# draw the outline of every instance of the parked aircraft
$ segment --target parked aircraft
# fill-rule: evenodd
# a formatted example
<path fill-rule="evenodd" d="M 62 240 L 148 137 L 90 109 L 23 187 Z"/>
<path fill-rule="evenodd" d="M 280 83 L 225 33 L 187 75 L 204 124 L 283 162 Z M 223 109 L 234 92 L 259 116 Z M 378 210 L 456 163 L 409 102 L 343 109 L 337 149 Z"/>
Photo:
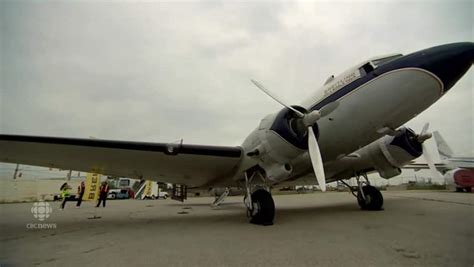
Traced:
<path fill-rule="evenodd" d="M 399 175 L 404 165 L 424 154 L 433 170 L 433 163 L 423 147 L 423 142 L 431 137 L 427 124 L 418 135 L 413 130 L 400 126 L 426 109 L 446 94 L 469 69 L 474 61 L 474 43 L 453 43 L 426 49 L 406 55 L 396 54 L 370 59 L 351 68 L 336 77 L 332 76 L 321 87 L 299 105 L 289 105 L 274 95 L 259 82 L 251 80 L 257 87 L 283 105 L 282 109 L 263 118 L 255 130 L 250 133 L 241 146 L 232 147 L 117 141 L 110 140 L 8 135 L 0 135 L 0 161 L 95 172 L 124 177 L 144 177 L 164 182 L 186 185 L 191 188 L 222 188 L 239 186 L 246 191 L 244 201 L 250 221 L 257 224 L 269 225 L 273 223 L 275 211 L 274 202 L 270 192 L 271 186 L 293 184 L 318 184 L 323 192 L 326 188 L 326 183 L 356 177 L 357 186 L 349 186 L 362 209 L 379 211 L 383 205 L 383 197 L 379 190 L 371 186 L 366 174 L 375 171 L 386 179 Z"/>
<path fill-rule="evenodd" d="M 452 150 L 438 131 L 434 131 L 433 136 L 436 143 L 439 155 L 442 162 L 439 164 L 435 164 L 437 170 L 443 173 L 443 177 L 439 172 L 434 173 L 435 177 L 438 177 L 444 179 L 448 187 L 454 187 L 457 192 L 471 192 L 474 185 L 474 157 L 461 157 L 453 156 L 453 152 Z M 412 163 L 405 166 L 404 168 L 408 168 L 417 170 L 429 168 L 427 164 L 419 163 Z"/>
<path fill-rule="evenodd" d="M 465 157 L 455 156 L 452 150 L 438 131 L 434 131 L 433 136 L 436 143 L 438 152 L 441 160 L 446 163 L 446 165 L 453 169 L 457 168 L 474 169 L 474 157 Z"/>

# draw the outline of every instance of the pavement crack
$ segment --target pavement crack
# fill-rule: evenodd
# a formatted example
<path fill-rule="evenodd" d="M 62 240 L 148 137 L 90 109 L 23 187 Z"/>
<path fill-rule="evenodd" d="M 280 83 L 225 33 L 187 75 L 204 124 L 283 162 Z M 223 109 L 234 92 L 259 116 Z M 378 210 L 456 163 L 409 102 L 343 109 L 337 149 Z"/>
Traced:
<path fill-rule="evenodd" d="M 12 237 L 1 239 L 0 242 L 5 242 L 18 240 L 23 238 L 26 236 L 14 236 L 16 237 Z"/>
<path fill-rule="evenodd" d="M 463 205 L 470 206 L 474 206 L 474 203 L 469 203 L 453 201 L 437 199 L 421 197 L 411 197 L 407 196 L 393 195 L 393 196 L 401 198 L 411 199 L 420 200 L 430 201 L 446 203 L 458 204 Z"/>
<path fill-rule="evenodd" d="M 81 252 L 84 254 L 91 253 L 91 252 L 102 249 L 104 247 L 100 246 L 98 247 L 87 250 Z"/>
<path fill-rule="evenodd" d="M 41 262 L 34 263 L 35 266 L 38 266 L 46 263 L 50 263 L 59 260 L 56 258 L 51 258 L 47 259 Z"/>

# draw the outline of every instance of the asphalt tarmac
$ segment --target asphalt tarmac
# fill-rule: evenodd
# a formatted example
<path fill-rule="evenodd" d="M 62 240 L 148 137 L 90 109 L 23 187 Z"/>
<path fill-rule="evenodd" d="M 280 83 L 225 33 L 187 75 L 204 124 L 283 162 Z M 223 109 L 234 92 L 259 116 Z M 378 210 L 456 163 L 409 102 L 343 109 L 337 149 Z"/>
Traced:
<path fill-rule="evenodd" d="M 1 218 L 0 227 L 0 266 L 185 266 L 470 266 L 474 266 L 474 194 L 442 192 L 404 191 L 384 192 L 385 202 L 383 211 L 361 211 L 351 194 L 334 192 L 294 195 L 274 195 L 277 210 L 274 226 L 261 226 L 248 223 L 241 197 L 229 197 L 220 207 L 212 209 L 209 205 L 214 198 L 205 197 L 188 199 L 185 203 L 168 200 L 122 200 L 108 201 L 106 208 L 94 208 L 92 203 L 86 201 L 81 209 L 75 209 L 75 203 L 68 203 L 64 211 L 58 209 L 60 203 L 50 202 L 52 213 L 42 222 L 32 215 L 33 203 L 9 204 L 0 205 Z"/>

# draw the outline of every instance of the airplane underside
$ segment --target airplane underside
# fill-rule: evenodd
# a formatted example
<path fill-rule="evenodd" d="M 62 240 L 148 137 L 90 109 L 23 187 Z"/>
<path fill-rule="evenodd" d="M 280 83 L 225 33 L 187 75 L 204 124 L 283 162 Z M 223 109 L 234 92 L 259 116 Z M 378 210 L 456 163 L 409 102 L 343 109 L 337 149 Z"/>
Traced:
<path fill-rule="evenodd" d="M 245 183 L 242 185 L 244 193 L 244 197 L 243 201 L 247 211 L 247 217 L 251 223 L 261 225 L 273 225 L 273 222 L 275 214 L 275 206 L 270 187 L 265 185 L 265 178 L 259 170 L 254 170 L 245 173 Z M 374 211 L 383 209 L 383 197 L 379 189 L 371 185 L 366 173 L 360 173 L 355 175 L 357 186 L 351 186 L 343 180 L 338 180 L 347 187 L 355 198 L 361 210 L 372 210 Z M 214 207 L 220 205 L 230 193 L 230 188 L 225 188 L 224 190 L 216 191 L 216 198 L 212 206 Z"/>

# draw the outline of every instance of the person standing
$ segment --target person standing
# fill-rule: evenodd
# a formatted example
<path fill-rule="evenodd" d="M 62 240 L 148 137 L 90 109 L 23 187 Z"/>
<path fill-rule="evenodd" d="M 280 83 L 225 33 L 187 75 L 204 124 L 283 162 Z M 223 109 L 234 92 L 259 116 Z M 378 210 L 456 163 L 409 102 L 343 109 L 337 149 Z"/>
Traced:
<path fill-rule="evenodd" d="M 65 183 L 61 186 L 60 191 L 61 189 L 61 195 L 63 200 L 60 208 L 62 211 L 65 207 L 66 202 L 70 196 L 70 191 L 69 193 L 70 188 L 68 184 L 66 183 Z"/>
<path fill-rule="evenodd" d="M 104 208 L 106 205 L 106 201 L 108 194 L 109 190 L 109 186 L 107 182 L 106 181 L 102 183 L 99 190 L 99 199 L 96 207 L 99 207 L 101 202 L 102 202 Z"/>
<path fill-rule="evenodd" d="M 78 187 L 77 193 L 78 197 L 77 201 L 76 208 L 80 208 L 85 191 L 85 183 L 83 180 L 80 185 Z"/>

